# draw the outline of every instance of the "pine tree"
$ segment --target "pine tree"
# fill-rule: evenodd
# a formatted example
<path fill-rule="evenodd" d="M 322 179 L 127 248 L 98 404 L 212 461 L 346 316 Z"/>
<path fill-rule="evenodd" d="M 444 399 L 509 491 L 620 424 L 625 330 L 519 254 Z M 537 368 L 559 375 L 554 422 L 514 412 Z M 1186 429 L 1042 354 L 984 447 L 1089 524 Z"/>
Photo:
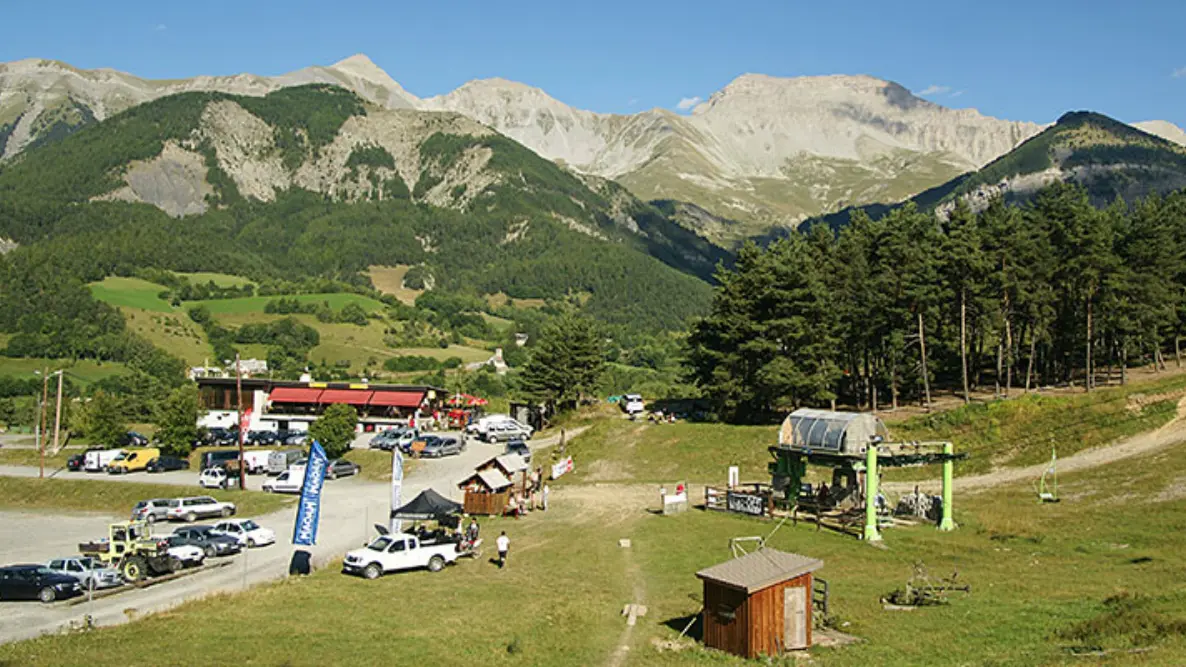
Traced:
<path fill-rule="evenodd" d="M 603 337 L 590 319 L 566 313 L 542 331 L 520 376 L 519 394 L 524 397 L 560 409 L 574 408 L 592 394 L 604 368 Z"/>
<path fill-rule="evenodd" d="M 155 419 L 157 427 L 156 438 L 170 454 L 181 456 L 187 455 L 198 436 L 197 420 L 200 410 L 197 386 L 190 382 L 170 392 L 168 397 L 157 405 Z"/>
<path fill-rule="evenodd" d="M 968 334 L 969 304 L 972 303 L 972 319 L 978 319 L 980 315 L 977 305 L 986 286 L 989 261 L 985 253 L 981 230 L 977 217 L 963 201 L 959 200 L 946 221 L 946 233 L 942 243 L 943 273 L 945 286 L 957 299 L 962 390 L 965 403 L 970 402 L 969 374 L 967 357 L 968 349 Z"/>

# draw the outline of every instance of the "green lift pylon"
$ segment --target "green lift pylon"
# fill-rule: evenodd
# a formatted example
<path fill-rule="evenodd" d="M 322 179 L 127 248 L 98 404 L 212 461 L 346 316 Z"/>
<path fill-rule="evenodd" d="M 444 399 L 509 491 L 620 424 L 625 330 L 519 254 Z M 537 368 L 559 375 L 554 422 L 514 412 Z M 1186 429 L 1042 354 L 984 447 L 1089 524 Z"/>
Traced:
<path fill-rule="evenodd" d="M 1054 503 L 1059 502 L 1057 476 L 1057 456 L 1056 449 L 1052 448 L 1052 457 L 1049 465 L 1043 473 L 1039 481 L 1038 488 L 1038 495 L 1040 502 L 1048 503 Z"/>

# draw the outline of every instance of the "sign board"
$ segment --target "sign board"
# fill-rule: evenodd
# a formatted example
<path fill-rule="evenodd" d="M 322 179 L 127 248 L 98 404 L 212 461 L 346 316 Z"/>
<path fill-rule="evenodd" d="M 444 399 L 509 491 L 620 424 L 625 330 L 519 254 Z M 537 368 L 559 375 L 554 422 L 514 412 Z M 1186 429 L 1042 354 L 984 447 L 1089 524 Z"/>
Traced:
<path fill-rule="evenodd" d="M 572 472 L 574 466 L 572 457 L 570 456 L 552 465 L 551 478 L 554 480 L 567 473 Z"/>
<path fill-rule="evenodd" d="M 729 491 L 727 494 L 727 509 L 732 512 L 747 514 L 755 516 L 763 516 L 766 511 L 766 501 L 764 497 L 758 494 Z"/>
<path fill-rule="evenodd" d="M 398 448 L 393 448 L 392 469 L 391 514 L 402 505 L 401 499 L 401 495 L 403 476 L 403 458 Z M 393 534 L 398 534 L 402 528 L 402 520 L 391 518 L 390 529 Z"/>
<path fill-rule="evenodd" d="M 662 495 L 663 507 L 663 514 L 667 515 L 679 513 L 685 511 L 688 506 L 688 498 L 686 484 L 680 483 L 676 486 L 675 493 L 668 494 L 664 488 Z"/>
<path fill-rule="evenodd" d="M 250 407 L 243 411 L 239 424 L 239 437 L 241 443 L 244 440 L 248 432 L 252 414 L 252 409 Z"/>
<path fill-rule="evenodd" d="M 728 482 L 727 486 L 731 489 L 739 485 L 739 466 L 730 466 L 728 469 Z"/>

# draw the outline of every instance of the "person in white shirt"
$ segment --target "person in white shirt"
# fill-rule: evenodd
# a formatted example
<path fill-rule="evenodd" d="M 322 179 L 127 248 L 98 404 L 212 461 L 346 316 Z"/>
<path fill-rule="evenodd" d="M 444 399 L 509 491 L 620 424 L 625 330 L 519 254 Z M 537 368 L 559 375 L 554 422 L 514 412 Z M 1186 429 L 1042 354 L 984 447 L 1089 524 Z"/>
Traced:
<path fill-rule="evenodd" d="M 510 541 L 504 530 L 496 540 L 497 548 L 499 556 L 499 560 L 498 564 L 500 569 L 504 567 L 507 561 Z"/>

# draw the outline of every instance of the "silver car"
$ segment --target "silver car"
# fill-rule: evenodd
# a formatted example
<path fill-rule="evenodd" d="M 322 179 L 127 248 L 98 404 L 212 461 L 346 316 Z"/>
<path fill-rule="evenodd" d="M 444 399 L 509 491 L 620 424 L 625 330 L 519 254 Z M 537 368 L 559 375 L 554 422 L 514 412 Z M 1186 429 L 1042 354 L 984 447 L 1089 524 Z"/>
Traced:
<path fill-rule="evenodd" d="M 134 521 L 142 520 L 151 523 L 166 520 L 171 499 L 159 498 L 137 502 L 131 513 L 131 520 Z"/>
<path fill-rule="evenodd" d="M 116 570 L 106 566 L 100 561 L 87 557 L 68 557 L 50 560 L 46 566 L 50 571 L 77 578 L 84 589 L 103 589 L 122 585 L 124 581 L 120 573 Z"/>

